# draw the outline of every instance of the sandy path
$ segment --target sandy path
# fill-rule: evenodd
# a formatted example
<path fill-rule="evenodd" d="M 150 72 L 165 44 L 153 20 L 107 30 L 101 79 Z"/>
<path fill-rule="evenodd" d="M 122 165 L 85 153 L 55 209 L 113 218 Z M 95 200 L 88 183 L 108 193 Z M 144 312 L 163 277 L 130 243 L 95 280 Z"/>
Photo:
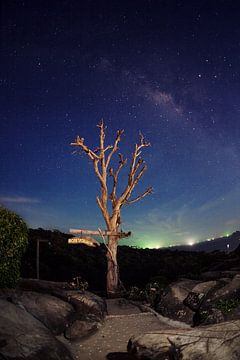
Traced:
<path fill-rule="evenodd" d="M 108 314 L 103 325 L 102 325 L 97 333 L 82 341 L 71 345 L 71 350 L 75 358 L 79 360 L 103 360 L 110 359 L 115 360 L 132 359 L 128 355 L 126 351 L 128 341 L 132 335 L 136 335 L 144 333 L 144 332 L 169 328 L 166 324 L 162 323 L 152 312 L 141 312 L 138 307 L 131 304 L 123 303 L 117 299 L 113 300 L 107 300 L 108 310 Z"/>

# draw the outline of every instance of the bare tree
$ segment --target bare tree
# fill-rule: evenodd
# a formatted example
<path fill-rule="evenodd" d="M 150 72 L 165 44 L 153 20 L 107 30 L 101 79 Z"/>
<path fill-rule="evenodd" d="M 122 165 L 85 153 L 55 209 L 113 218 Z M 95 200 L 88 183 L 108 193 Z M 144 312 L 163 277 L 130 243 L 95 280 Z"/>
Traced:
<path fill-rule="evenodd" d="M 112 158 L 118 151 L 122 135 L 124 131 L 120 130 L 117 131 L 115 140 L 113 145 L 105 145 L 105 128 L 103 119 L 98 126 L 100 134 L 99 139 L 99 147 L 93 151 L 84 143 L 84 139 L 78 136 L 75 141 L 71 145 L 80 148 L 92 161 L 95 173 L 100 183 L 101 193 L 96 199 L 106 224 L 107 228 L 113 235 L 108 235 L 108 240 L 106 244 L 107 250 L 107 289 L 108 295 L 113 296 L 117 294 L 119 290 L 120 281 L 119 276 L 117 260 L 117 250 L 118 242 L 121 236 L 116 236 L 116 233 L 119 233 L 119 227 L 121 223 L 121 210 L 123 206 L 134 203 L 142 199 L 152 193 L 152 187 L 148 187 L 144 192 L 135 198 L 131 198 L 132 192 L 147 169 L 145 162 L 140 156 L 143 149 L 150 146 L 150 143 L 145 142 L 144 136 L 140 133 L 139 143 L 135 144 L 134 150 L 131 156 L 129 172 L 126 185 L 120 196 L 117 192 L 118 179 L 121 169 L 127 164 L 127 160 L 120 152 L 118 165 L 115 170 L 111 165 Z M 108 178 L 113 178 L 110 186 L 108 183 Z M 111 206 L 108 205 L 110 201 Z"/>

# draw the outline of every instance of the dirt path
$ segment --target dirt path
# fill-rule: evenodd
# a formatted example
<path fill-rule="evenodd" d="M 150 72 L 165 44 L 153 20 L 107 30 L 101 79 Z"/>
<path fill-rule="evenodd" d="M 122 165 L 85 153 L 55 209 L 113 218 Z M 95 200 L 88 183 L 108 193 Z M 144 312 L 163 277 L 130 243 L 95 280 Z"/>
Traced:
<path fill-rule="evenodd" d="M 151 312 L 141 312 L 139 308 L 121 299 L 116 299 L 112 300 L 107 300 L 108 312 L 104 323 L 100 328 L 97 333 L 82 341 L 71 345 L 71 350 L 77 360 L 115 360 L 132 359 L 128 355 L 126 351 L 128 341 L 132 335 L 136 335 L 144 333 L 144 332 L 169 328 L 169 326 L 163 323 Z"/>

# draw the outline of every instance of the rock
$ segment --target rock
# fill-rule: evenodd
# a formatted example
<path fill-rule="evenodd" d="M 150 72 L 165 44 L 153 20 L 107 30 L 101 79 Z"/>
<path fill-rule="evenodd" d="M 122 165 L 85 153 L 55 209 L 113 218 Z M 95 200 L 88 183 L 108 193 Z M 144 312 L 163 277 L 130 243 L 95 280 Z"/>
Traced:
<path fill-rule="evenodd" d="M 25 309 L 6 300 L 0 299 L 0 358 L 11 360 L 22 360 L 20 359 L 29 360 L 71 360 L 73 359 L 68 349 L 52 335 L 52 333 L 39 321 L 28 313 Z"/>
<path fill-rule="evenodd" d="M 206 281 L 208 282 L 203 282 L 199 283 L 195 286 L 193 287 L 192 291 L 198 293 L 203 293 L 206 297 L 206 295 L 209 291 L 213 289 L 218 285 L 217 281 Z"/>
<path fill-rule="evenodd" d="M 94 315 L 100 320 L 104 319 L 104 317 L 107 311 L 107 308 L 106 301 L 100 297 L 90 292 L 86 291 L 78 291 L 74 290 L 76 291 L 65 291 L 64 294 L 59 294 L 64 300 L 68 300 L 75 308 L 76 312 L 78 312 L 85 315 L 92 314 Z"/>
<path fill-rule="evenodd" d="M 56 282 L 44 280 L 32 279 L 21 279 L 18 285 L 18 288 L 24 290 L 30 290 L 38 292 L 52 294 L 50 293 L 55 292 L 59 290 L 72 290 L 73 288 L 74 287 L 70 284 L 66 282 Z"/>
<path fill-rule="evenodd" d="M 103 319 L 106 313 L 107 309 L 105 300 L 98 296 L 88 291 L 72 290 L 71 286 L 67 283 L 61 283 L 42 280 L 28 279 L 22 279 L 19 285 L 19 289 L 32 290 L 42 293 L 47 293 L 57 297 L 65 301 L 70 303 L 75 308 L 76 312 L 80 312 L 82 316 L 82 314 L 92 314 L 96 315 L 99 319 Z"/>
<path fill-rule="evenodd" d="M 227 320 L 226 319 L 226 318 L 221 310 L 213 307 L 207 310 L 202 310 L 201 315 L 202 318 L 200 320 L 201 324 L 204 325 L 208 325 L 221 323 Z"/>
<path fill-rule="evenodd" d="M 214 280 L 218 280 L 222 278 L 227 278 L 231 279 L 240 272 L 236 270 L 230 270 L 228 271 L 210 271 L 202 273 L 200 276 L 201 279 L 207 281 Z"/>
<path fill-rule="evenodd" d="M 184 299 L 186 299 L 188 295 L 192 290 L 199 282 L 192 280 L 182 280 L 170 285 L 166 290 L 158 305 L 156 306 L 156 310 L 162 315 L 171 318 L 171 319 L 181 321 L 192 325 L 192 321 L 194 313 L 193 311 L 183 304 Z"/>
<path fill-rule="evenodd" d="M 183 305 L 184 305 L 191 309 L 192 311 L 197 312 L 200 308 L 203 302 L 204 298 L 204 294 L 202 293 L 197 293 L 192 291 L 190 292 L 189 292 L 187 296 L 183 301 Z"/>
<path fill-rule="evenodd" d="M 39 298 L 45 299 L 43 297 L 48 296 L 51 301 L 48 308 L 46 303 L 44 304 L 44 308 L 38 308 L 39 303 L 35 306 L 32 302 L 34 299 L 27 300 L 28 294 L 33 293 L 29 291 L 25 291 L 26 294 L 22 303 L 30 312 L 40 320 L 54 332 L 54 334 L 58 334 L 64 331 L 65 337 L 70 340 L 78 340 L 89 335 L 90 335 L 98 329 L 105 316 L 107 309 L 106 301 L 100 297 L 88 291 L 72 290 L 66 287 L 66 283 L 57 283 L 40 280 L 24 279 L 20 286 L 22 288 L 33 288 L 38 291 Z M 52 295 L 46 295 L 48 290 Z M 59 312 L 61 311 L 60 307 L 63 309 L 62 314 Z M 53 299 L 56 299 L 55 304 Z"/>
<path fill-rule="evenodd" d="M 239 316 L 235 312 L 236 317 L 232 317 L 228 313 L 226 317 L 225 312 L 218 308 L 218 300 L 235 299 L 240 296 L 240 274 L 236 274 L 233 279 L 229 278 L 219 278 L 221 279 L 202 282 L 190 280 L 181 280 L 169 286 L 166 290 L 156 308 L 157 311 L 163 316 L 195 326 L 202 324 L 211 324 L 239 318 Z"/>
<path fill-rule="evenodd" d="M 206 327 L 188 330 L 184 329 L 176 329 L 157 331 L 130 338 L 128 345 L 128 352 L 133 355 L 138 359 L 170 359 L 193 360 L 224 360 L 228 359 L 235 360 L 239 360 L 240 356 L 240 320 L 237 321 L 227 322 Z"/>
<path fill-rule="evenodd" d="M 232 278 L 240 273 L 240 271 L 238 270 L 230 270 L 226 271 L 223 271 L 221 275 L 221 277 L 224 277 L 232 279 Z"/>
<path fill-rule="evenodd" d="M 240 319 L 240 305 L 230 311 L 225 315 L 225 319 L 229 320 L 233 320 Z"/>
<path fill-rule="evenodd" d="M 215 292 L 214 297 L 213 295 L 213 300 L 224 299 L 238 297 L 240 294 L 240 274 L 236 274 L 238 275 L 235 275 L 231 282 L 221 288 Z"/>
<path fill-rule="evenodd" d="M 28 291 L 17 293 L 16 294 L 14 299 L 14 303 L 22 304 L 26 310 L 45 325 L 49 329 L 53 332 L 54 335 L 58 335 L 64 332 L 67 324 L 69 323 L 75 312 L 73 306 L 66 302 L 56 297 L 46 294 L 41 294 L 34 292 Z"/>
<path fill-rule="evenodd" d="M 67 327 L 65 331 L 65 338 L 66 338 L 71 341 L 76 341 L 89 336 L 96 332 L 101 324 L 95 319 L 94 315 L 93 317 L 89 316 L 86 316 L 81 319 L 79 319 L 75 320 L 72 324 Z"/>

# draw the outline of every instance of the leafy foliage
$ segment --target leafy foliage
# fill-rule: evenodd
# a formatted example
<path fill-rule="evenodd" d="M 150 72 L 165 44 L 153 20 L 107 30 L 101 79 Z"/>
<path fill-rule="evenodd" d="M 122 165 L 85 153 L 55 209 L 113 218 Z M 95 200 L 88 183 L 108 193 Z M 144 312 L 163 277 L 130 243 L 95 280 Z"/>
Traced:
<path fill-rule="evenodd" d="M 229 313 L 230 312 L 237 307 L 240 306 L 240 299 L 238 298 L 232 298 L 230 299 L 220 299 L 216 304 L 216 308 L 217 308 L 223 312 L 225 314 Z"/>
<path fill-rule="evenodd" d="M 138 301 L 142 301 L 146 302 L 153 308 L 155 308 L 156 304 L 158 303 L 163 292 L 163 286 L 161 286 L 158 282 L 154 282 L 152 283 L 148 283 L 145 287 L 144 289 L 141 289 L 136 286 L 131 286 L 129 290 L 124 293 L 123 296 L 131 300 Z"/>
<path fill-rule="evenodd" d="M 10 288 L 15 286 L 20 276 L 20 272 L 21 260 L 23 254 L 26 249 L 28 242 L 28 231 L 27 226 L 21 217 L 14 213 L 4 208 L 0 207 L 0 287 L 10 287 Z"/>
<path fill-rule="evenodd" d="M 149 303 L 151 307 L 155 308 L 155 307 L 159 301 L 161 296 L 163 292 L 163 287 L 157 282 L 153 282 L 155 283 L 149 283 L 146 285 L 145 292 L 146 299 L 148 303 Z"/>
<path fill-rule="evenodd" d="M 76 276 L 76 278 L 75 276 L 70 284 L 73 286 L 74 289 L 83 291 L 87 290 L 88 286 L 88 282 L 83 280 L 81 276 Z"/>

